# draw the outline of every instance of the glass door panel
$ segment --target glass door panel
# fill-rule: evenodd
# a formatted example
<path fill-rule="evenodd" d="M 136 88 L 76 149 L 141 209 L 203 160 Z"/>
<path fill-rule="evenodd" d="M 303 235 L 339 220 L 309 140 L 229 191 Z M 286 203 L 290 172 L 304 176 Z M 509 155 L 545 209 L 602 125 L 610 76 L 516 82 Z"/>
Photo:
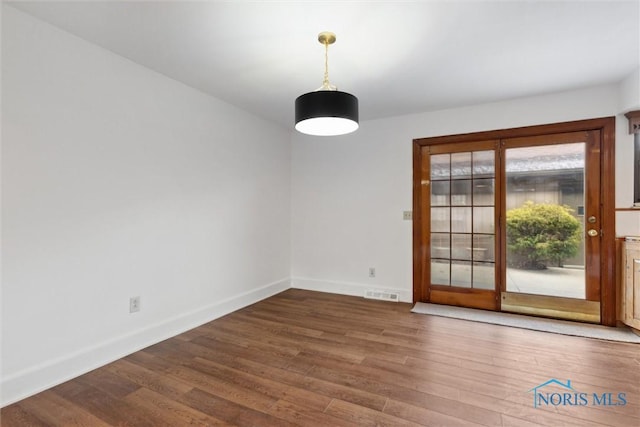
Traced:
<path fill-rule="evenodd" d="M 495 268 L 495 150 L 459 152 L 430 155 L 430 169 L 431 203 L 430 207 L 431 229 L 430 239 L 431 253 L 430 281 L 432 285 L 494 291 L 496 287 Z"/>
<path fill-rule="evenodd" d="M 586 299 L 585 276 L 585 241 L 584 237 L 585 185 L 585 163 L 586 143 L 574 143 L 514 148 L 506 148 L 505 153 L 506 183 L 506 291 L 511 292 L 569 298 Z"/>
<path fill-rule="evenodd" d="M 502 245 L 504 256 L 503 277 L 504 283 L 501 298 L 501 310 L 599 323 L 600 319 L 601 243 L 601 203 L 600 172 L 601 162 L 600 135 L 598 131 L 579 131 L 503 140 L 504 158 L 504 188 L 502 212 L 505 219 L 505 237 Z"/>

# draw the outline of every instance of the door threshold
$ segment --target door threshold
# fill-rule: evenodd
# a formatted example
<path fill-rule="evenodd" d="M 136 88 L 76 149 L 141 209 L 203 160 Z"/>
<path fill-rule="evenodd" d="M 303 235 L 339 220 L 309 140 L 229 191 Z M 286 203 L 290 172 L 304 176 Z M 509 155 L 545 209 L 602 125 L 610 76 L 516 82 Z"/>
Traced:
<path fill-rule="evenodd" d="M 501 292 L 501 311 L 515 313 L 544 317 L 600 324 L 600 302 L 569 298 L 507 292 Z"/>

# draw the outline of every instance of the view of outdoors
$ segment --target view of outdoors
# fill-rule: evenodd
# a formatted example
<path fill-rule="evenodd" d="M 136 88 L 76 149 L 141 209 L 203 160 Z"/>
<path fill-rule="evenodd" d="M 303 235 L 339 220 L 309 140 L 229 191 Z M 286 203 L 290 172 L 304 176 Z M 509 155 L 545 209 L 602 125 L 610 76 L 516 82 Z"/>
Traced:
<path fill-rule="evenodd" d="M 580 143 L 506 149 L 507 267 L 507 291 L 585 299 L 585 265 L 583 232 L 584 226 L 584 185 L 585 143 Z"/>
<path fill-rule="evenodd" d="M 507 291 L 585 299 L 584 247 L 583 232 L 585 143 L 565 144 L 506 149 L 506 160 Z M 493 150 L 484 151 L 431 155 L 431 284 L 482 289 L 495 289 L 495 154 Z"/>

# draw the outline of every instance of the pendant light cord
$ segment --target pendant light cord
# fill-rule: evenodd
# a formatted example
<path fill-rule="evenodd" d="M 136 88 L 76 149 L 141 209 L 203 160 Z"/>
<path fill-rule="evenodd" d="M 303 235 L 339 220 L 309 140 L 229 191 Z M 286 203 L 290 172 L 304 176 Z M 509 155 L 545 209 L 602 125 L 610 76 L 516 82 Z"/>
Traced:
<path fill-rule="evenodd" d="M 329 90 L 336 91 L 337 87 L 331 84 L 329 80 L 328 63 L 328 51 L 329 43 L 326 41 L 323 43 L 325 47 L 325 70 L 323 82 L 322 87 L 318 90 Z"/>

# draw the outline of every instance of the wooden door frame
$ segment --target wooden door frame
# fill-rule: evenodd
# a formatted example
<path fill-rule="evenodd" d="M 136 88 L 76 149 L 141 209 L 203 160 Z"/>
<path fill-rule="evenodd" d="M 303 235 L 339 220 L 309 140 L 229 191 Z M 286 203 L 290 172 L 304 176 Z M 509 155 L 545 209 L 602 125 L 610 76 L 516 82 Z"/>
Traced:
<path fill-rule="evenodd" d="M 616 284 L 615 218 L 615 117 L 600 118 L 491 131 L 413 139 L 413 302 L 428 301 L 427 287 L 423 285 L 428 249 L 423 243 L 424 233 L 429 227 L 423 220 L 427 215 L 421 208 L 422 172 L 422 147 L 440 144 L 462 143 L 533 136 L 571 132 L 600 130 L 600 145 L 602 150 L 600 171 L 602 220 L 601 225 L 602 232 L 600 265 L 601 269 L 600 313 L 601 325 L 616 326 Z M 422 225 L 428 226 L 424 231 Z"/>

